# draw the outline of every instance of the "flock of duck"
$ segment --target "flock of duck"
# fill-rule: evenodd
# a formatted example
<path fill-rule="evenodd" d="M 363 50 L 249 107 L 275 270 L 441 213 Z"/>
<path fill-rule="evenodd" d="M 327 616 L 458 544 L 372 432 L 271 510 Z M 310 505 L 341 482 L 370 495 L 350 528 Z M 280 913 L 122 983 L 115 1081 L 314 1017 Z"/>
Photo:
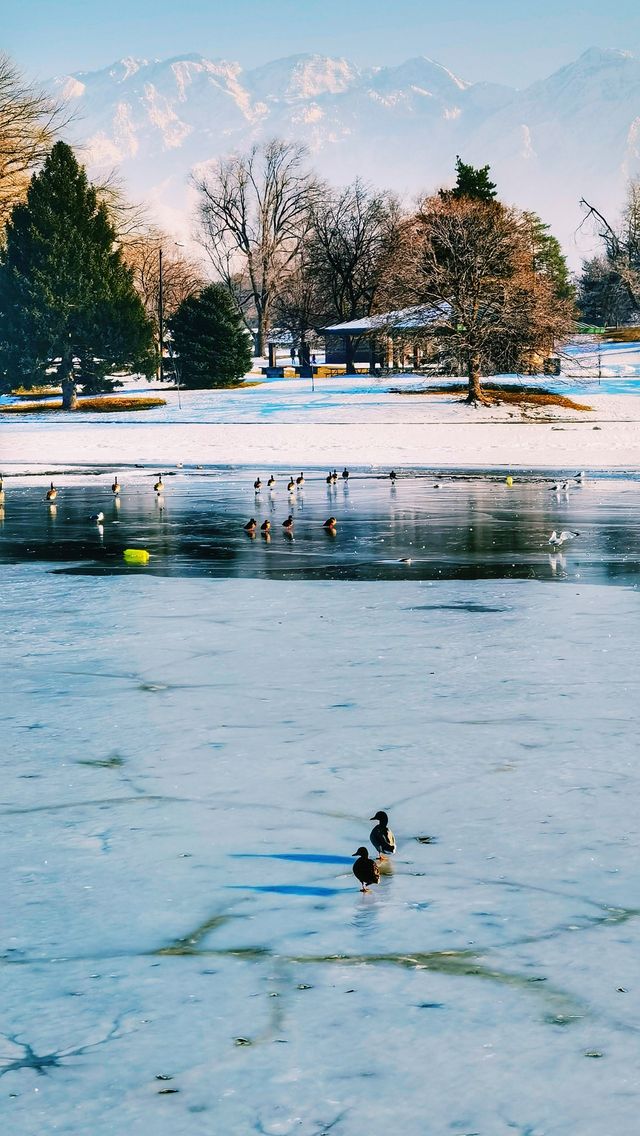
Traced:
<path fill-rule="evenodd" d="M 548 490 L 555 495 L 558 501 L 561 497 L 568 501 L 570 491 L 574 488 L 582 487 L 586 482 L 586 474 L 583 470 L 571 478 L 557 482 Z M 557 549 L 579 536 L 579 532 L 568 530 L 558 532 L 554 528 L 547 542 L 551 547 Z M 297 492 L 302 490 L 305 484 L 304 472 L 296 478 L 290 477 L 287 483 L 287 489 L 291 500 Z M 258 532 L 258 522 L 252 515 L 244 526 L 244 531 L 254 540 Z M 282 524 L 283 533 L 292 539 L 295 522 L 290 511 Z M 45 496 L 46 503 L 53 508 L 58 496 L 58 491 L 52 480 Z M 153 488 L 157 499 L 162 500 L 165 486 L 162 473 L 158 473 Z M 332 515 L 324 521 L 322 527 L 330 535 L 336 535 L 338 520 Z M 259 527 L 260 534 L 267 541 L 271 540 L 272 526 L 271 522 L 266 518 Z M 328 473 L 325 480 L 328 487 L 336 485 L 339 479 L 338 471 L 334 469 Z M 116 474 L 111 489 L 115 501 L 119 500 L 121 485 Z M 99 511 L 90 515 L 89 520 L 101 526 L 104 520 L 104 512 Z M 254 482 L 256 501 L 265 485 L 259 475 Z M 277 484 L 276 479 L 272 473 L 266 482 L 266 487 L 272 494 Z M 350 471 L 345 467 L 340 475 L 344 485 L 349 481 Z M 0 475 L 0 504 L 4 503 L 4 488 L 2 475 Z M 388 475 L 393 486 L 397 478 L 396 470 L 392 470 Z M 512 485 L 514 480 L 507 477 L 507 484 Z M 441 487 L 437 483 L 434 488 Z"/>
<path fill-rule="evenodd" d="M 356 859 L 353 865 L 353 873 L 361 885 L 361 892 L 368 892 L 368 885 L 380 883 L 380 870 L 378 864 L 396 851 L 396 843 L 394 835 L 389 826 L 389 821 L 387 813 L 381 810 L 369 819 L 377 821 L 377 823 L 370 833 L 370 840 L 378 855 L 376 860 L 372 860 L 365 845 L 359 847 L 353 855 Z"/>

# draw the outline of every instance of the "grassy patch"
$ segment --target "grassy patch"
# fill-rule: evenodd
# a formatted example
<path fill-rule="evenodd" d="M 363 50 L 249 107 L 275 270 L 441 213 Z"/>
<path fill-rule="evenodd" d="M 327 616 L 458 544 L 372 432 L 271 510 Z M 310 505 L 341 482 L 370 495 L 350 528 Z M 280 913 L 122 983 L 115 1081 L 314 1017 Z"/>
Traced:
<path fill-rule="evenodd" d="M 523 407 L 538 407 L 557 406 L 568 409 L 588 412 L 593 410 L 591 406 L 579 403 L 565 396 L 538 387 L 512 386 L 504 384 L 489 383 L 482 386 L 484 396 L 494 404 L 502 402 Z M 468 388 L 466 383 L 455 383 L 448 385 L 436 386 L 411 390 L 391 388 L 391 393 L 406 395 L 450 395 L 467 394 Z"/>
<path fill-rule="evenodd" d="M 605 341 L 620 343 L 640 342 L 640 327 L 621 327 L 623 328 L 607 329 L 604 337 Z"/>
<path fill-rule="evenodd" d="M 166 405 L 166 400 L 162 398 L 144 397 L 139 398 L 116 396 L 103 396 L 105 397 L 84 398 L 80 399 L 75 411 L 64 413 L 73 413 L 89 411 L 104 413 L 138 411 L 150 409 Z M 16 414 L 54 412 L 62 412 L 62 400 L 40 403 L 29 403 L 0 407 L 0 414 Z"/>
<path fill-rule="evenodd" d="M 10 393 L 15 397 L 23 399 L 32 400 L 36 398 L 53 397 L 61 395 L 61 387 L 54 387 L 41 386 L 32 388 L 18 387 Z"/>

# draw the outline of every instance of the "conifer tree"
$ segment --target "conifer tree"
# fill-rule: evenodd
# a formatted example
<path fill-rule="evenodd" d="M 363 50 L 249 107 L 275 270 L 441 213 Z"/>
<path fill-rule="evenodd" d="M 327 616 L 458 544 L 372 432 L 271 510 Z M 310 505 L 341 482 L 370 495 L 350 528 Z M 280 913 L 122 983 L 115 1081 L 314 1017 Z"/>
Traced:
<path fill-rule="evenodd" d="M 8 225 L 6 243 L 0 262 L 0 372 L 6 385 L 37 385 L 56 373 L 63 390 L 63 408 L 74 409 L 77 383 L 91 390 L 111 388 L 108 376 L 122 369 L 152 373 L 152 328 L 132 283 L 132 273 L 124 263 L 106 207 L 98 202 L 96 193 L 68 144 L 56 142 L 40 172 L 32 178 L 25 203 L 15 206 Z"/>
<path fill-rule="evenodd" d="M 489 175 L 490 165 L 478 168 L 464 162 L 458 155 L 456 161 L 456 171 L 457 177 L 456 184 L 452 190 L 440 190 L 440 196 L 446 200 L 472 199 L 486 203 L 490 203 L 497 198 L 497 188 L 495 183 L 490 180 Z"/>
<path fill-rule="evenodd" d="M 231 296 L 222 284 L 210 284 L 195 295 L 190 296 L 183 301 L 169 322 L 182 384 L 187 387 L 198 389 L 235 386 L 251 368 L 252 360 L 251 342 Z"/>

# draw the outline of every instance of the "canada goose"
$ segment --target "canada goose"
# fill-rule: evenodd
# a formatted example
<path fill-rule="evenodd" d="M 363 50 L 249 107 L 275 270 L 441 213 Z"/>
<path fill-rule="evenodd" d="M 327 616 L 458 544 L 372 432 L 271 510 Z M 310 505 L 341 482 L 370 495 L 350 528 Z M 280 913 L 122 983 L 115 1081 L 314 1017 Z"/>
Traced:
<path fill-rule="evenodd" d="M 299 477 L 297 478 L 296 479 L 296 485 L 298 488 L 302 488 L 304 484 L 304 476 L 302 472 L 301 472 Z"/>
<path fill-rule="evenodd" d="M 346 467 L 343 469 L 342 476 L 343 480 L 348 480 L 350 475 L 349 471 Z"/>
<path fill-rule="evenodd" d="M 164 484 L 162 478 L 162 474 L 157 474 L 157 480 L 154 485 L 154 490 L 157 494 L 161 494 L 164 490 Z"/>
<path fill-rule="evenodd" d="M 327 476 L 325 480 L 326 480 L 326 484 L 330 486 L 332 483 L 332 473 L 330 472 Z"/>
<path fill-rule="evenodd" d="M 50 487 L 46 494 L 46 500 L 51 502 L 56 500 L 57 496 L 57 490 L 54 486 L 53 481 L 50 483 Z"/>
<path fill-rule="evenodd" d="M 262 484 L 260 477 L 258 477 L 254 482 L 254 490 L 257 492 L 261 490 Z"/>
<path fill-rule="evenodd" d="M 368 850 L 362 846 L 352 855 L 357 857 L 352 869 L 356 878 L 361 884 L 361 891 L 365 893 L 368 889 L 367 885 L 379 883 L 380 877 L 380 872 L 377 863 L 369 858 Z"/>
<path fill-rule="evenodd" d="M 111 487 L 113 493 L 115 497 L 120 494 L 121 487 L 118 481 L 117 474 L 114 478 L 114 481 Z"/>
<path fill-rule="evenodd" d="M 294 492 L 295 488 L 296 488 L 296 484 L 292 477 L 290 479 L 287 485 L 288 492 L 290 493 Z"/>
<path fill-rule="evenodd" d="M 3 486 L 3 478 L 1 474 L 0 477 L 0 502 L 4 502 L 5 494 Z"/>
<path fill-rule="evenodd" d="M 337 523 L 337 519 L 331 515 L 323 524 L 323 528 L 327 530 L 335 530 Z"/>
<path fill-rule="evenodd" d="M 101 511 L 97 512 L 97 513 L 90 515 L 89 520 L 99 525 L 103 524 L 104 518 L 104 513 Z"/>
<path fill-rule="evenodd" d="M 388 814 L 383 811 L 379 811 L 370 819 L 378 822 L 371 832 L 370 837 L 371 842 L 378 853 L 378 859 L 383 859 L 388 855 L 395 853 L 396 849 L 396 843 L 394 835 L 388 826 Z"/>
<path fill-rule="evenodd" d="M 244 526 L 244 530 L 248 533 L 255 534 L 257 526 L 256 518 L 251 518 Z"/>
<path fill-rule="evenodd" d="M 391 483 L 395 482 L 396 478 L 396 472 L 397 471 L 393 470 L 389 473 L 389 479 L 393 482 Z"/>
<path fill-rule="evenodd" d="M 293 529 L 294 521 L 294 517 L 290 514 L 282 524 L 284 530 L 289 532 Z"/>
<path fill-rule="evenodd" d="M 273 475 L 271 475 L 268 480 L 267 484 L 269 489 L 273 489 L 276 485 L 276 481 Z"/>
<path fill-rule="evenodd" d="M 332 484 L 337 484 L 338 478 L 337 470 L 334 469 L 332 473 L 331 474 L 331 478 Z"/>
<path fill-rule="evenodd" d="M 261 529 L 261 533 L 265 534 L 269 533 L 271 528 L 271 523 L 268 519 L 262 522 Z"/>

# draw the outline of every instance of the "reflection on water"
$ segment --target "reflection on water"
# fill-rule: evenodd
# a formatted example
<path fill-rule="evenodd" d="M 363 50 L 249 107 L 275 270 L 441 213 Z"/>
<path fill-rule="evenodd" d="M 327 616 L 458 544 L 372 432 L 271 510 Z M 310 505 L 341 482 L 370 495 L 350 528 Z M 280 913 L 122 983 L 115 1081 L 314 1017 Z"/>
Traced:
<path fill-rule="evenodd" d="M 640 564 L 640 486 L 605 480 L 590 483 L 559 499 L 545 482 L 521 482 L 510 488 L 500 481 L 411 478 L 401 478 L 394 487 L 380 476 L 352 477 L 348 483 L 328 488 L 322 475 L 308 475 L 303 490 L 288 494 L 284 478 L 274 491 L 253 492 L 253 471 L 206 475 L 180 474 L 165 477 L 166 490 L 160 498 L 152 492 L 152 476 L 125 483 L 121 499 L 112 500 L 106 479 L 83 485 L 60 483 L 56 506 L 45 505 L 41 487 L 18 487 L 7 490 L 0 530 L 0 560 L 10 563 L 41 561 L 76 574 L 146 572 L 158 575 L 366 580 L 411 578 L 421 580 L 495 578 L 635 582 Z M 123 565 L 122 555 L 126 547 L 146 548 L 152 556 L 145 569 Z M 574 529 L 581 535 L 558 550 L 548 547 L 551 530 Z M 293 533 L 284 532 L 281 524 L 290 513 L 294 519 Z M 243 529 L 250 517 L 257 521 L 257 535 Z M 330 515 L 338 518 L 335 531 L 322 527 Z M 98 510 L 106 514 L 102 525 L 89 519 Z M 266 538 L 259 528 L 266 519 L 272 523 Z M 482 610 L 466 604 L 464 612 Z"/>

